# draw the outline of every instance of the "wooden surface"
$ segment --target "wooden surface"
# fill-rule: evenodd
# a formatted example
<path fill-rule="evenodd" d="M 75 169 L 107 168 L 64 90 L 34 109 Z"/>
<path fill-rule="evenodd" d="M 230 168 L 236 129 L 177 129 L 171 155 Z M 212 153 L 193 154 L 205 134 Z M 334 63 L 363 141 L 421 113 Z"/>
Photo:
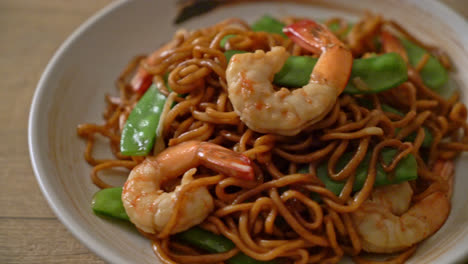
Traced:
<path fill-rule="evenodd" d="M 77 1 L 57 0 L 0 0 L 0 123 L 2 127 L 0 131 L 2 142 L 0 146 L 0 181 L 2 188 L 0 192 L 0 263 L 105 263 L 73 237 L 55 216 L 42 195 L 36 181 L 31 168 L 27 144 L 27 133 L 29 108 L 37 82 L 48 61 L 59 46 L 78 26 L 97 11 L 112 1 L 110 0 L 81 0 Z M 444 0 L 450 5 L 468 18 L 468 7 L 465 0 Z"/>

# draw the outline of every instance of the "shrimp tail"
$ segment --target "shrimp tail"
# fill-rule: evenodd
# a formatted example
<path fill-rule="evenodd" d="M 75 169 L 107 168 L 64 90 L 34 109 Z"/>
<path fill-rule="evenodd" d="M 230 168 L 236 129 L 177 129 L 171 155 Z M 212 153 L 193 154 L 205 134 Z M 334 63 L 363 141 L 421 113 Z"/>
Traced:
<path fill-rule="evenodd" d="M 214 209 L 214 203 L 213 198 L 208 189 L 208 184 L 192 186 L 181 192 L 181 186 L 186 185 L 195 180 L 193 176 L 197 167 L 201 165 L 223 175 L 250 180 L 254 179 L 254 173 L 251 160 L 242 154 L 213 143 L 192 140 L 184 142 L 166 149 L 156 156 L 148 157 L 131 171 L 122 191 L 122 201 L 128 216 L 137 227 L 145 232 L 154 234 L 160 232 L 161 237 L 183 231 L 202 222 Z M 176 179 L 183 174 L 181 185 L 177 186 L 173 192 L 165 192 L 162 188 L 168 181 Z M 175 206 L 179 197 L 183 197 L 178 208 Z M 174 223 L 172 215 L 177 211 L 177 218 Z M 170 227 L 167 227 L 168 223 L 172 223 Z"/>
<path fill-rule="evenodd" d="M 131 81 L 130 84 L 133 90 L 141 94 L 145 93 L 151 85 L 152 84 L 153 76 L 147 72 L 147 71 L 142 68 L 140 68 L 134 76 Z"/>
<path fill-rule="evenodd" d="M 311 81 L 322 83 L 327 83 L 337 88 L 338 94 L 342 92 L 346 86 L 350 77 L 353 60 L 351 52 L 344 45 L 327 27 L 312 20 L 303 20 L 296 23 L 289 25 L 283 29 L 284 33 L 300 46 L 305 49 L 313 53 L 321 55 L 315 66 L 311 76 Z"/>
<path fill-rule="evenodd" d="M 288 26 L 283 29 L 284 33 L 289 37 L 296 43 L 303 48 L 313 53 L 320 54 L 323 50 L 326 45 L 333 43 L 327 38 L 330 36 L 324 26 L 311 20 L 302 20 L 296 23 L 295 23 Z M 337 40 L 339 42 L 335 36 L 332 40 Z"/>
<path fill-rule="evenodd" d="M 386 53 L 394 52 L 397 53 L 407 62 L 408 62 L 408 58 L 407 53 L 402 44 L 400 40 L 395 36 L 389 32 L 384 30 L 381 32 L 381 36 L 383 49 Z"/>
<path fill-rule="evenodd" d="M 232 151 L 227 149 L 220 146 L 215 146 L 210 143 L 210 147 L 203 147 L 203 142 L 197 154 L 200 159 L 202 165 L 213 170 L 221 173 L 227 176 L 248 180 L 254 180 L 254 173 L 251 160 L 244 155 Z"/>

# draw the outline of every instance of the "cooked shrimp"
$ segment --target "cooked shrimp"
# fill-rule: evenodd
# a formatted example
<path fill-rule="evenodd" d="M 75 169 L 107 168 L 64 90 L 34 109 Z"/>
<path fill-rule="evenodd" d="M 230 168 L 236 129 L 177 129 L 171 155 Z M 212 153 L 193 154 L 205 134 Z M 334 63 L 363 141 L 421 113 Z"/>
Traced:
<path fill-rule="evenodd" d="M 397 53 L 408 63 L 409 61 L 407 53 L 400 40 L 388 31 L 383 31 L 381 32 L 382 44 L 383 48 L 386 53 L 394 52 Z"/>
<path fill-rule="evenodd" d="M 408 248 L 428 237 L 437 231 L 443 224 L 447 218 L 450 211 L 450 202 L 449 193 L 438 191 L 427 196 L 410 207 L 413 191 L 408 182 L 376 188 L 371 195 L 356 212 L 352 213 L 352 219 L 362 240 L 363 249 L 368 252 L 381 253 L 391 253 L 400 251 Z M 451 175 L 444 175 L 454 173 L 450 168 L 450 163 L 446 166 L 438 165 L 433 169 L 437 173 L 441 173 L 440 177 L 447 180 L 450 184 Z"/>
<path fill-rule="evenodd" d="M 293 90 L 282 88 L 275 92 L 272 82 L 275 73 L 279 71 L 289 56 L 288 52 L 282 47 L 274 47 L 268 52 L 259 50 L 254 53 L 237 54 L 232 57 L 226 71 L 226 76 L 228 87 L 229 98 L 236 112 L 247 126 L 255 131 L 265 133 L 274 133 L 282 135 L 296 135 L 304 128 L 322 119 L 331 109 L 335 103 L 338 96 L 346 86 L 352 66 L 352 55 L 336 37 L 324 26 L 309 20 L 305 20 L 285 27 L 285 31 L 291 39 L 309 51 L 321 54 L 311 74 L 309 83 L 303 87 Z"/>
<path fill-rule="evenodd" d="M 252 180 L 254 175 L 250 159 L 243 155 L 215 144 L 196 141 L 188 141 L 166 149 L 157 156 L 148 158 L 132 170 L 123 188 L 122 197 L 123 204 L 130 219 L 137 227 L 148 233 L 158 233 L 166 226 L 173 212 L 179 186 L 172 192 L 166 193 L 160 188 L 166 182 L 177 177 L 191 169 L 202 165 L 224 175 Z M 211 212 L 214 208 L 213 198 L 205 185 L 186 192 L 176 223 L 170 234 L 183 231 L 202 222 Z M 192 181 L 191 174 L 186 174 L 182 180 L 182 185 L 187 184 Z"/>
<path fill-rule="evenodd" d="M 363 19 L 353 26 L 346 38 L 348 45 L 355 55 L 363 54 L 370 49 L 370 51 L 374 49 L 372 38 L 381 29 L 384 22 L 383 18 L 379 15 L 374 15 L 370 13 L 367 13 L 364 19 Z"/>

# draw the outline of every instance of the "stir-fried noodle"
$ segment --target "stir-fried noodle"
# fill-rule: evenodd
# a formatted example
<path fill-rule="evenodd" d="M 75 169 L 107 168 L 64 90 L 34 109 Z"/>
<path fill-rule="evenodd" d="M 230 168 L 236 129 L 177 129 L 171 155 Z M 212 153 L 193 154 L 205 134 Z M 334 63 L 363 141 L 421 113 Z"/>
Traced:
<path fill-rule="evenodd" d="M 468 148 L 467 110 L 456 91 L 450 98 L 444 98 L 427 87 L 422 81 L 419 72 L 427 62 L 429 54 L 423 57 L 417 66 L 410 68 L 408 80 L 399 86 L 380 93 L 355 95 L 342 93 L 332 108 L 322 120 L 308 126 L 295 136 L 284 136 L 272 133 L 259 133 L 250 129 L 241 120 L 230 102 L 226 77 L 228 62 L 223 52 L 228 49 L 252 52 L 259 50 L 269 51 L 276 46 L 282 46 L 293 56 L 316 56 L 289 39 L 277 34 L 252 31 L 247 23 L 238 19 L 229 19 L 214 26 L 193 31 L 179 30 L 167 46 L 167 50 L 156 55 L 152 64 L 148 66 L 144 56 L 135 57 L 116 80 L 120 96 L 107 96 L 103 125 L 81 124 L 77 133 L 88 140 L 84 159 L 94 167 L 91 174 L 92 182 L 101 188 L 112 187 L 100 178 L 101 171 L 120 166 L 130 170 L 143 161 L 146 157 L 122 155 L 119 150 L 122 129 L 129 114 L 143 94 L 134 91 L 129 81 L 140 64 L 153 76 L 152 80 L 162 93 L 173 101 L 162 118 L 160 142 L 156 142 L 152 155 L 159 153 L 163 148 L 194 140 L 210 142 L 243 154 L 253 161 L 255 181 L 223 176 L 201 166 L 187 187 L 178 190 L 174 204 L 174 215 L 184 202 L 184 193 L 197 186 L 207 186 L 214 200 L 214 210 L 199 226 L 204 229 L 224 236 L 236 245 L 228 252 L 210 254 L 182 243 L 170 235 L 178 217 L 173 217 L 159 234 L 142 233 L 152 239 L 155 253 L 165 263 L 223 263 L 240 251 L 257 260 L 277 260 L 281 263 L 336 263 L 346 255 L 351 256 L 356 263 L 374 263 L 365 259 L 362 240 L 352 216 L 372 195 L 378 165 L 391 174 L 399 162 L 409 155 L 414 155 L 417 165 L 418 179 L 409 182 L 413 195 L 411 205 L 415 204 L 436 193 L 451 194 L 451 175 L 443 175 L 435 168 L 442 162 L 450 162 Z M 340 19 L 329 19 L 325 24 L 335 23 L 341 26 L 334 32 L 352 52 L 354 58 L 367 57 L 374 53 L 382 53 L 382 47 L 374 40 L 385 28 L 406 37 L 431 52 L 449 70 L 450 64 L 446 56 L 436 48 L 424 45 L 394 21 L 385 20 L 379 16 L 368 15 L 346 34 L 348 23 Z M 325 161 L 331 179 L 345 183 L 339 196 L 329 190 L 317 175 L 318 166 Z M 97 133 L 107 138 L 115 158 L 99 159 L 92 154 Z M 353 190 L 357 169 L 362 162 L 368 162 L 368 172 L 361 190 Z M 413 245 L 401 251 L 387 263 L 401 263 L 412 255 L 418 245 Z M 381 157 L 382 149 L 396 149 L 396 154 L 388 164 Z M 349 161 L 341 167 L 336 165 L 345 153 L 351 153 Z M 288 25 L 301 19 L 289 17 L 282 20 Z M 429 131 L 432 137 L 430 145 L 422 146 Z M 226 35 L 233 35 L 222 48 L 220 42 Z M 403 115 L 387 110 L 383 105 L 388 105 L 400 111 Z M 411 133 L 415 135 L 411 141 L 406 140 Z M 171 192 L 174 187 L 162 186 Z"/>

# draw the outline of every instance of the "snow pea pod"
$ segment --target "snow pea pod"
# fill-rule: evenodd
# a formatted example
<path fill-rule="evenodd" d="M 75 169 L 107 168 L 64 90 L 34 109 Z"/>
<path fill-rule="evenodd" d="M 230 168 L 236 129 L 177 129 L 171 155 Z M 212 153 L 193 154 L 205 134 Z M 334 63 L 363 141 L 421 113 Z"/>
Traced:
<path fill-rule="evenodd" d="M 247 53 L 247 51 L 235 50 L 228 50 L 224 52 L 224 54 L 228 63 L 229 63 L 230 60 L 232 56 L 235 56 L 233 55 L 238 54 Z"/>
<path fill-rule="evenodd" d="M 383 55 L 362 59 L 354 59 L 350 79 L 343 93 L 357 94 L 370 93 L 377 93 L 397 86 L 407 80 L 407 70 L 405 62 L 400 56 L 395 53 L 388 53 Z M 290 56 L 280 71 L 275 75 L 273 84 L 288 87 L 301 87 L 306 85 L 309 81 L 310 75 L 317 60 L 316 58 L 301 56 Z M 358 77 L 366 86 L 369 90 L 361 90 L 356 87 L 352 80 Z"/>
<path fill-rule="evenodd" d="M 274 33 L 282 35 L 283 37 L 287 37 L 283 32 L 283 28 L 286 27 L 284 23 L 267 14 L 254 22 L 251 27 L 253 31 L 262 31 L 270 33 Z M 334 33 L 338 33 L 336 32 L 341 29 L 342 25 L 338 22 L 332 22 L 334 23 L 330 23 L 326 26 Z M 348 22 L 347 29 L 340 33 L 341 36 L 346 36 L 349 32 L 351 29 L 353 25 L 349 23 Z"/>
<path fill-rule="evenodd" d="M 235 244 L 224 236 L 214 234 L 208 231 L 202 229 L 198 227 L 194 227 L 182 232 L 175 235 L 176 239 L 177 239 L 190 245 L 204 250 L 211 253 L 222 253 L 230 250 L 234 248 Z M 231 264 L 273 264 L 277 262 L 273 260 L 271 261 L 259 261 L 252 258 L 248 256 L 241 252 L 226 261 L 226 263 Z"/>
<path fill-rule="evenodd" d="M 159 90 L 155 84 L 152 84 L 135 106 L 128 118 L 123 129 L 120 144 L 120 150 L 123 155 L 134 156 L 143 156 L 148 154 L 152 149 L 156 136 L 156 131 L 166 99 L 164 95 L 159 92 Z"/>
<path fill-rule="evenodd" d="M 396 53 L 388 53 L 383 55 L 362 59 L 354 59 L 350 80 L 343 92 L 352 94 L 377 93 L 397 86 L 408 79 L 406 62 Z M 290 56 L 279 72 L 275 75 L 273 83 L 276 85 L 293 88 L 296 87 L 301 87 L 307 84 L 310 78 L 310 75 L 317 60 L 316 58 L 301 56 Z M 281 33 L 285 24 L 268 15 L 264 16 L 252 24 L 252 30 L 257 31 L 263 31 L 271 33 Z M 225 53 L 228 63 L 232 55 L 244 52 L 244 51 L 227 50 Z M 353 80 L 358 77 L 368 90 L 363 90 L 362 87 L 357 87 Z M 227 41 L 233 35 L 227 35 L 219 43 L 223 48 Z M 339 26 L 337 23 L 328 25 L 332 29 L 337 30 Z M 349 29 L 353 26 L 349 24 Z"/>
<path fill-rule="evenodd" d="M 342 39 L 346 37 L 351 30 L 353 26 L 353 24 L 349 23 L 347 23 L 347 26 L 345 30 L 341 30 L 342 28 L 342 26 L 340 22 L 336 21 L 331 23 L 326 24 L 331 31 L 336 35 Z M 339 32 L 340 31 L 342 32 Z"/>
<path fill-rule="evenodd" d="M 353 63 L 351 75 L 348 83 L 344 91 L 345 93 L 356 94 L 377 93 L 397 86 L 404 82 L 408 79 L 407 68 L 405 61 L 396 53 L 388 53 L 376 56 L 360 59 L 355 59 Z M 356 86 L 354 80 L 358 78 L 365 84 L 366 89 Z"/>
<path fill-rule="evenodd" d="M 400 183 L 403 182 L 417 179 L 417 163 L 415 158 L 411 153 L 401 160 L 396 167 L 395 170 L 390 173 L 385 172 L 379 162 L 377 165 L 376 178 L 374 186 L 381 186 Z M 331 179 L 328 173 L 328 164 L 325 162 L 320 165 L 317 169 L 317 175 L 324 184 L 326 188 L 333 192 L 335 195 L 339 195 L 344 187 L 345 183 L 344 181 L 336 181 Z M 371 155 L 370 151 L 366 154 L 365 158 L 358 167 L 355 172 L 356 176 L 353 188 L 354 192 L 361 190 L 367 177 Z M 390 163 L 393 158 L 397 154 L 397 150 L 389 148 L 385 148 L 381 151 L 381 155 L 385 163 Z M 336 167 L 337 170 L 342 169 L 351 159 L 354 153 L 345 153 L 339 160 Z M 308 173 L 308 167 L 300 169 L 298 173 Z"/>
<path fill-rule="evenodd" d="M 224 236 L 214 234 L 198 227 L 193 227 L 175 235 L 176 239 L 193 246 L 211 253 L 222 253 L 230 250 L 234 248 L 235 244 Z M 92 208 L 95 213 L 109 216 L 123 220 L 129 221 L 129 218 L 126 212 L 121 199 L 122 187 L 117 187 L 115 188 L 109 188 L 98 191 L 93 197 Z M 239 253 L 225 262 L 229 264 L 276 264 L 276 261 L 258 261 L 242 253 Z"/>
<path fill-rule="evenodd" d="M 431 146 L 433 139 L 432 133 L 431 132 L 427 127 L 423 127 L 425 134 L 425 136 L 422 143 L 422 147 L 424 147 L 428 148 Z M 381 107 L 383 111 L 393 113 L 402 116 L 404 116 L 404 114 L 396 109 L 388 105 L 382 103 Z M 405 140 L 413 142 L 416 138 L 417 133 L 413 132 L 405 138 Z M 402 128 L 396 128 L 396 133 L 398 133 L 401 129 Z"/>
<path fill-rule="evenodd" d="M 315 65 L 318 59 L 312 57 L 304 56 L 290 56 L 285 63 L 279 72 L 275 74 L 273 82 L 276 85 L 287 87 L 300 87 L 304 86 L 309 83 L 310 76 Z"/>
<path fill-rule="evenodd" d="M 269 15 L 264 15 L 253 23 L 251 26 L 252 31 L 263 32 L 274 33 L 279 34 L 285 38 L 287 38 L 287 37 L 283 32 L 283 28 L 285 24 Z M 232 34 L 229 34 L 224 37 L 220 42 L 220 47 L 223 48 L 230 37 L 236 36 Z"/>
<path fill-rule="evenodd" d="M 410 64 L 415 67 L 418 64 L 425 54 L 429 54 L 430 55 L 428 60 L 424 66 L 419 72 L 424 84 L 436 92 L 440 93 L 443 86 L 448 80 L 448 75 L 447 71 L 437 59 L 428 52 L 428 51 L 412 42 L 404 38 L 399 38 L 402 44 L 406 51 Z"/>
<path fill-rule="evenodd" d="M 229 39 L 236 36 L 237 35 L 231 34 L 229 34 L 225 36 L 221 39 L 220 43 L 220 47 L 223 48 L 224 48 L 226 44 Z"/>
<path fill-rule="evenodd" d="M 215 253 L 219 253 L 228 251 L 235 247 L 234 243 L 228 239 L 222 236 L 214 234 L 201 228 L 195 227 L 188 230 L 175 235 L 177 239 L 189 244 L 193 245 L 200 249 L 205 250 L 209 252 Z"/>
<path fill-rule="evenodd" d="M 384 112 L 387 112 L 395 114 L 400 116 L 404 116 L 404 113 L 403 113 L 396 109 L 386 104 L 381 104 L 381 107 Z M 370 101 L 368 102 L 371 104 L 373 104 Z"/>
<path fill-rule="evenodd" d="M 253 31 L 262 31 L 270 33 L 274 33 L 282 35 L 284 37 L 288 37 L 283 33 L 283 29 L 285 25 L 284 23 L 267 14 L 254 22 L 251 27 Z M 328 27 L 332 32 L 336 33 L 337 31 L 341 29 L 342 25 L 338 22 L 328 23 Z M 341 35 L 344 36 L 348 34 L 351 29 L 353 25 L 349 23 L 348 22 L 347 29 L 343 32 L 341 32 Z"/>
<path fill-rule="evenodd" d="M 269 15 L 265 15 L 260 18 L 251 25 L 251 29 L 254 31 L 264 31 L 264 32 L 280 34 L 281 36 L 286 37 L 286 36 L 283 32 L 283 28 L 285 24 Z"/>
<path fill-rule="evenodd" d="M 97 192 L 93 197 L 92 204 L 92 208 L 95 213 L 98 214 L 109 216 L 123 220 L 130 220 L 125 210 L 121 199 L 122 187 L 117 187 L 115 188 L 111 188 L 103 189 Z"/>
<path fill-rule="evenodd" d="M 350 80 L 345 88 L 344 93 L 358 94 L 369 93 L 377 93 L 397 86 L 408 79 L 406 62 L 396 53 L 387 53 L 385 54 L 363 59 L 354 59 Z M 292 88 L 305 86 L 309 81 L 310 75 L 318 59 L 306 56 L 290 56 L 285 63 L 279 72 L 275 74 L 273 82 L 275 85 Z M 359 90 L 353 83 L 353 78 L 358 78 L 365 83 L 369 90 Z M 224 53 L 228 62 L 234 54 L 245 53 L 245 51 L 228 50 Z"/>

